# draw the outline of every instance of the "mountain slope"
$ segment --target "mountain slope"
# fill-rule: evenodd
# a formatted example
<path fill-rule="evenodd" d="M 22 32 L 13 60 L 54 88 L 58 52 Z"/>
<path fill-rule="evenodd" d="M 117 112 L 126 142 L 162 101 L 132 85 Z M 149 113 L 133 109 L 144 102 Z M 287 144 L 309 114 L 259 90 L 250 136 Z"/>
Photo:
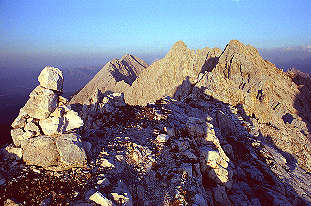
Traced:
<path fill-rule="evenodd" d="M 221 54 L 221 50 L 217 48 L 211 49 L 207 47 L 197 51 L 191 50 L 181 41 L 177 41 L 173 46 L 166 56 L 162 59 L 155 62 L 146 70 L 143 71 L 129 90 L 125 92 L 125 99 L 127 103 L 132 104 L 146 105 L 146 104 L 157 100 L 166 95 L 173 96 L 178 86 L 188 77 L 190 82 L 192 83 L 196 82 L 199 73 L 215 61 L 215 58 Z M 178 97 L 178 94 L 174 95 Z"/>
<path fill-rule="evenodd" d="M 266 139 L 272 141 L 280 148 L 286 152 L 296 155 L 301 166 L 310 171 L 311 171 L 311 146 L 309 137 L 311 129 L 311 107 L 307 93 L 302 91 L 302 86 L 297 85 L 294 81 L 291 74 L 285 72 L 275 67 L 275 65 L 263 59 L 255 48 L 249 45 L 246 46 L 237 40 L 231 40 L 222 53 L 219 49 L 213 49 L 205 48 L 196 52 L 192 51 L 181 41 L 176 43 L 164 58 L 154 63 L 138 77 L 130 89 L 125 92 L 125 99 L 127 103 L 135 105 L 144 105 L 151 103 L 164 96 L 172 96 L 176 99 L 181 100 L 190 94 L 195 96 L 200 90 L 206 95 L 233 106 L 239 106 L 243 107 L 247 115 L 253 118 L 254 122 Z"/>
<path fill-rule="evenodd" d="M 99 89 L 102 93 L 109 92 L 123 92 L 131 86 L 133 82 L 137 77 L 144 69 L 149 65 L 142 60 L 132 55 L 127 54 L 120 59 L 121 60 L 115 59 L 107 63 L 95 76 L 84 88 L 75 95 L 72 98 L 70 102 L 72 104 L 80 103 L 81 104 L 88 103 L 90 97 Z"/>

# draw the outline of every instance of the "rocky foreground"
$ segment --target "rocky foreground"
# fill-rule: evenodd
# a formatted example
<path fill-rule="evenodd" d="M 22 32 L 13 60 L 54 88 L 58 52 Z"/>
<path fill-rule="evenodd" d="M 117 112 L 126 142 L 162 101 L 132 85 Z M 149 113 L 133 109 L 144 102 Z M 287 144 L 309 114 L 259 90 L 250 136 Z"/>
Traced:
<path fill-rule="evenodd" d="M 38 79 L 40 84 L 30 95 L 29 99 L 12 125 L 12 143 L 1 150 L 0 167 L 0 202 L 6 205 L 198 205 L 311 205 L 311 182 L 308 134 L 305 124 L 299 125 L 306 120 L 300 113 L 290 113 L 286 116 L 288 110 L 276 109 L 274 114 L 269 114 L 269 103 L 264 99 L 279 93 L 266 92 L 267 88 L 275 88 L 277 92 L 281 87 L 262 86 L 263 90 L 258 94 L 256 85 L 250 86 L 252 78 L 245 79 L 246 84 L 240 87 L 240 94 L 235 86 L 234 78 L 235 58 L 243 64 L 250 61 L 259 69 L 259 64 L 242 54 L 241 49 L 254 55 L 258 54 L 250 47 L 246 47 L 237 42 L 231 42 L 222 53 L 215 49 L 206 49 L 200 52 L 192 52 L 179 41 L 164 59 L 143 70 L 123 93 L 104 92 L 99 88 L 85 92 L 86 98 L 71 105 L 62 95 L 63 79 L 62 73 L 58 68 L 47 67 L 42 71 Z M 290 95 L 303 89 L 295 85 L 306 85 L 301 75 L 296 72 L 285 74 L 280 71 L 279 81 L 284 83 L 283 78 L 291 87 L 283 87 L 285 94 Z M 222 71 L 226 78 L 223 89 L 210 94 L 221 79 L 216 70 Z M 144 82 L 145 75 L 154 70 L 153 76 L 143 90 L 136 82 Z M 270 76 L 262 76 L 264 71 L 255 71 L 254 79 L 266 78 L 271 83 Z M 222 61 L 231 55 L 231 65 L 224 66 L 227 70 L 221 70 Z M 280 142 L 273 140 L 281 136 L 288 144 L 279 146 Z M 152 94 L 159 93 L 155 96 L 138 91 L 149 91 L 157 81 Z M 231 94 L 224 88 L 231 82 L 233 90 Z M 276 68 L 272 70 L 266 67 L 266 74 L 279 72 Z M 309 108 L 309 102 L 305 101 L 299 108 Z M 286 100 L 281 101 L 275 108 L 283 108 Z M 239 104 L 231 103 L 237 99 L 233 95 L 240 95 Z M 296 144 L 306 149 L 300 154 Z M 263 108 L 268 116 L 260 116 Z M 136 97 L 140 98 L 138 103 L 132 103 Z M 197 78 L 190 78 L 199 70 Z M 256 93 L 254 100 L 246 100 Z M 171 73 L 172 64 L 176 71 Z M 189 71 L 189 65 L 195 69 Z M 233 97 L 224 100 L 228 95 Z M 244 70 L 242 65 L 240 76 Z M 273 136 L 265 134 L 269 131 Z M 286 108 L 292 108 L 290 103 Z M 308 97 L 306 90 L 304 97 Z"/>

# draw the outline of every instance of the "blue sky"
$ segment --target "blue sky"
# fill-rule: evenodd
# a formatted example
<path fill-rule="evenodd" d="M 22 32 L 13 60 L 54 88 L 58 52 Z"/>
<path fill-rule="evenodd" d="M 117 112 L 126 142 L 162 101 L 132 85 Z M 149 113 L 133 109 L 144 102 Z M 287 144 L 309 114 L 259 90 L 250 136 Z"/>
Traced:
<path fill-rule="evenodd" d="M 238 39 L 246 44 L 250 44 L 258 48 L 274 48 L 307 46 L 311 44 L 311 0 L 305 0 L 232 0 L 196 1 L 182 0 L 174 1 L 166 0 L 148 1 L 88 0 L 26 0 L 22 1 L 0 0 L 0 64 L 2 59 L 2 64 L 10 64 L 15 61 L 21 63 L 25 62 L 30 65 L 35 62 L 44 62 L 60 64 L 97 64 L 109 57 L 119 57 L 126 53 L 131 53 L 141 56 L 155 56 L 166 53 L 175 41 L 182 40 L 191 48 L 214 47 L 224 48 L 231 39 Z"/>

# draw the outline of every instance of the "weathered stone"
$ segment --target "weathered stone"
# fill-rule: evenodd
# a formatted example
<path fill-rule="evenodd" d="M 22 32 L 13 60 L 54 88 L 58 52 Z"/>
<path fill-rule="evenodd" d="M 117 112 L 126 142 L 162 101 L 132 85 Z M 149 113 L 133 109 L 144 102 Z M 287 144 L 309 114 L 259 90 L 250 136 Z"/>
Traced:
<path fill-rule="evenodd" d="M 65 168 L 82 167 L 86 166 L 87 159 L 82 143 L 80 139 L 79 135 L 71 133 L 72 134 L 64 134 L 60 136 L 56 139 L 56 146 L 59 153 L 59 161 L 61 166 Z"/>
<path fill-rule="evenodd" d="M 226 137 L 227 136 L 234 135 L 236 131 L 236 127 L 231 118 L 227 116 L 224 112 L 220 111 L 218 111 L 217 114 L 217 119 L 219 127 L 221 130 L 222 135 Z"/>
<path fill-rule="evenodd" d="M 27 123 L 24 129 L 26 130 L 24 131 L 29 131 L 33 132 L 35 136 L 41 135 L 40 134 L 40 128 L 36 125 L 34 121 L 31 121 Z"/>
<path fill-rule="evenodd" d="M 147 103 L 151 103 L 163 97 L 168 96 L 174 97 L 178 99 L 182 98 L 184 92 L 179 92 L 181 91 L 190 92 L 190 84 L 194 84 L 197 80 L 198 74 L 203 70 L 207 70 L 210 65 L 208 62 L 211 62 L 213 58 L 221 54 L 221 49 L 215 49 L 205 48 L 197 51 L 191 50 L 181 41 L 177 41 L 173 46 L 166 56 L 162 59 L 155 62 L 140 74 L 140 76 L 125 93 L 125 102 L 132 105 L 146 105 Z"/>
<path fill-rule="evenodd" d="M 26 102 L 25 106 L 22 108 L 24 112 L 28 114 L 31 117 L 38 119 L 46 119 L 50 114 L 50 113 L 54 111 L 57 106 L 58 102 L 58 98 L 57 94 L 52 91 L 53 90 L 46 89 L 40 86 L 38 86 L 31 92 L 30 96 L 30 99 Z"/>
<path fill-rule="evenodd" d="M 214 198 L 217 203 L 221 205 L 228 205 L 228 206 L 232 205 L 229 199 L 228 198 L 226 191 L 224 186 L 215 186 L 217 187 L 213 188 L 213 192 Z"/>
<path fill-rule="evenodd" d="M 3 152 L 5 153 L 4 155 L 6 158 L 19 160 L 21 159 L 23 155 L 22 152 L 22 148 L 15 147 L 15 146 L 11 144 L 9 145 L 6 147 L 5 147 Z"/>
<path fill-rule="evenodd" d="M 133 206 L 133 202 L 132 197 L 128 188 L 127 185 L 125 185 L 121 180 L 117 182 L 119 183 L 118 184 L 113 193 L 111 193 L 111 194 L 116 202 L 121 205 L 129 206 Z"/>
<path fill-rule="evenodd" d="M 189 132 L 193 137 L 199 137 L 197 138 L 203 137 L 206 133 L 207 128 L 205 122 L 202 120 L 194 117 L 190 117 L 187 122 L 186 125 Z"/>
<path fill-rule="evenodd" d="M 21 144 L 21 141 L 25 140 L 23 136 L 24 132 L 22 129 L 18 128 L 16 129 L 12 129 L 11 132 L 11 136 L 14 143 L 18 148 Z"/>
<path fill-rule="evenodd" d="M 23 204 L 16 203 L 15 201 L 14 201 L 10 199 L 8 199 L 4 202 L 4 206 L 19 206 Z"/>
<path fill-rule="evenodd" d="M 11 126 L 15 129 L 16 128 L 23 128 L 25 125 L 27 121 L 27 117 L 28 117 L 27 113 L 25 113 L 23 109 L 21 109 L 18 116 L 14 121 Z"/>
<path fill-rule="evenodd" d="M 72 110 L 68 111 L 64 116 L 65 122 L 64 129 L 65 131 L 69 131 L 80 127 L 83 126 L 83 121 L 78 114 L 78 113 Z"/>
<path fill-rule="evenodd" d="M 62 73 L 58 68 L 50 67 L 45 67 L 41 72 L 38 78 L 38 82 L 39 81 L 41 86 L 47 89 L 53 90 L 57 91 L 62 92 L 63 88 L 63 81 L 64 79 Z"/>
<path fill-rule="evenodd" d="M 157 136 L 156 140 L 160 143 L 164 143 L 168 141 L 169 137 L 169 136 L 165 134 L 161 134 Z"/>
<path fill-rule="evenodd" d="M 90 200 L 102 206 L 111 206 L 113 205 L 112 201 L 108 199 L 98 191 L 96 192 L 89 197 L 89 201 Z"/>
<path fill-rule="evenodd" d="M 64 130 L 64 118 L 60 117 L 49 117 L 51 118 L 44 119 L 39 121 L 39 124 L 44 134 L 46 135 L 61 134 Z"/>
<path fill-rule="evenodd" d="M 201 169 L 202 171 L 207 173 L 209 177 L 215 181 L 216 183 L 225 185 L 228 189 L 230 189 L 232 185 L 232 177 L 233 175 L 230 167 L 229 166 L 228 159 L 225 154 L 226 153 L 221 153 L 217 150 L 213 148 L 210 146 L 205 146 L 200 148 L 200 155 Z"/>
<path fill-rule="evenodd" d="M 106 159 L 102 159 L 101 162 L 102 160 L 101 166 L 105 168 L 114 168 L 115 166 L 112 162 L 111 164 L 111 159 L 110 161 Z"/>
<path fill-rule="evenodd" d="M 40 136 L 29 139 L 27 142 L 23 147 L 23 159 L 27 165 L 34 165 L 41 166 L 45 168 L 51 166 L 57 165 L 58 163 L 59 155 L 54 141 L 51 137 L 45 136 Z"/>

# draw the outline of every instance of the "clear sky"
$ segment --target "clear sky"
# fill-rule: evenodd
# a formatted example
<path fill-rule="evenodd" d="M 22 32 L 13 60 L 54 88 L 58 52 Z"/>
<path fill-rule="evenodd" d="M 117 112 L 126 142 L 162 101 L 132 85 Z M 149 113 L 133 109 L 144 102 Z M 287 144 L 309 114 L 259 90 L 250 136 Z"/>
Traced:
<path fill-rule="evenodd" d="M 37 61 L 54 61 L 60 64 L 67 59 L 66 64 L 75 63 L 96 64 L 109 57 L 119 57 L 126 53 L 132 53 L 139 56 L 155 56 L 166 53 L 173 43 L 181 39 L 191 48 L 198 49 L 206 46 L 223 48 L 232 39 L 237 39 L 246 44 L 250 44 L 258 48 L 293 47 L 311 45 L 311 0 L 200 0 L 196 1 L 184 0 L 159 0 L 155 1 L 113 0 L 25 0 L 21 1 L 9 0 L 0 0 L 0 65 L 16 62 L 31 64 Z"/>

